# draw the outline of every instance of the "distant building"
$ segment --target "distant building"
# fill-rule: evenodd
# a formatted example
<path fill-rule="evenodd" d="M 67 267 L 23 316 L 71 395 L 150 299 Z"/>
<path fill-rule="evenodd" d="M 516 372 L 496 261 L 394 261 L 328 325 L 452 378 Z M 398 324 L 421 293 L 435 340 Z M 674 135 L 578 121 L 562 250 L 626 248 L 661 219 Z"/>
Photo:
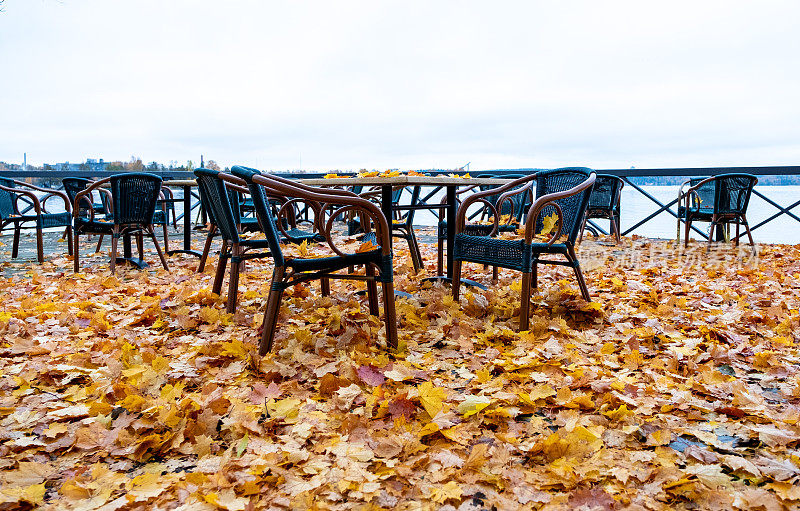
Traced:
<path fill-rule="evenodd" d="M 106 170 L 107 164 L 103 159 L 87 159 L 85 163 L 69 163 L 71 162 L 58 163 L 51 166 L 53 170 L 66 172 L 83 171 L 102 171 Z"/>

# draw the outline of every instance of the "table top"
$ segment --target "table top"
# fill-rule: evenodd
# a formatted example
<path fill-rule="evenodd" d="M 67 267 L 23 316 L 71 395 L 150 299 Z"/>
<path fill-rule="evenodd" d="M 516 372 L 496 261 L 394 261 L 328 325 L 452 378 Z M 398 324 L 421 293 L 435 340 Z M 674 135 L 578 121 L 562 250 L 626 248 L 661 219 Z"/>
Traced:
<path fill-rule="evenodd" d="M 511 179 L 499 178 L 472 177 L 468 178 L 448 176 L 418 176 L 401 175 L 388 177 L 352 177 L 330 178 L 297 178 L 298 182 L 312 186 L 346 186 L 357 185 L 366 186 L 399 185 L 412 186 L 416 185 L 427 186 L 441 186 L 502 185 L 508 183 Z M 196 180 L 168 180 L 161 183 L 166 186 L 197 186 Z"/>
<path fill-rule="evenodd" d="M 191 179 L 189 180 L 167 180 L 162 182 L 162 185 L 167 186 L 197 186 L 196 180 Z"/>
<path fill-rule="evenodd" d="M 355 177 L 325 178 L 297 179 L 301 183 L 312 186 L 347 186 L 356 185 L 366 186 L 399 185 L 443 186 L 499 185 L 506 184 L 512 180 L 501 178 L 488 178 L 472 177 L 468 178 L 447 176 L 420 176 L 400 175 L 388 177 Z"/>

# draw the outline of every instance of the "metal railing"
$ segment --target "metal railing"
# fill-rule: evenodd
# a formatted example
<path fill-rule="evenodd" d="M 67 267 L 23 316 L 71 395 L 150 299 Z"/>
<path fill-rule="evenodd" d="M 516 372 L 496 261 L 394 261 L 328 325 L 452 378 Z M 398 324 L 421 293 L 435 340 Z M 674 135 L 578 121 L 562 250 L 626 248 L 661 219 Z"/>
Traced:
<path fill-rule="evenodd" d="M 619 176 L 632 189 L 652 202 L 654 210 L 635 220 L 631 226 L 622 231 L 622 235 L 630 234 L 664 212 L 679 221 L 677 210 L 678 197 L 664 203 L 642 188 L 640 181 L 644 178 L 688 178 L 731 173 L 746 173 L 758 176 L 800 176 L 800 166 L 763 166 L 761 167 L 702 167 L 680 168 L 626 169 L 597 169 L 596 172 Z M 87 171 L 74 172 L 54 171 L 1 171 L 0 176 L 15 179 L 31 178 L 58 181 L 65 177 L 80 177 L 101 178 L 113 175 L 120 172 Z M 800 223 L 800 217 L 792 211 L 800 205 L 800 199 L 787 206 L 782 206 L 756 189 L 752 193 L 777 210 L 770 216 L 749 228 L 753 231 L 783 216 Z M 439 197 L 443 187 L 434 187 L 418 200 L 419 207 L 436 212 L 442 207 L 439 202 L 428 202 Z M 477 176 L 485 174 L 501 177 L 505 174 L 531 173 L 542 169 L 517 169 L 474 171 L 470 175 Z M 166 179 L 194 179 L 193 172 L 173 171 L 152 172 Z M 293 178 L 314 178 L 323 177 L 326 173 L 289 173 L 283 172 L 276 175 Z M 450 174 L 461 175 L 466 173 L 463 169 L 457 170 L 432 170 L 423 172 L 433 175 Z M 193 209 L 199 206 L 199 197 L 193 194 L 194 201 L 191 207 Z M 706 239 L 707 234 L 692 226 L 693 231 Z M 593 223 L 593 228 L 607 235 L 605 230 Z M 625 211 L 624 202 L 621 206 L 621 211 Z M 339 175 L 349 175 L 340 171 Z"/>

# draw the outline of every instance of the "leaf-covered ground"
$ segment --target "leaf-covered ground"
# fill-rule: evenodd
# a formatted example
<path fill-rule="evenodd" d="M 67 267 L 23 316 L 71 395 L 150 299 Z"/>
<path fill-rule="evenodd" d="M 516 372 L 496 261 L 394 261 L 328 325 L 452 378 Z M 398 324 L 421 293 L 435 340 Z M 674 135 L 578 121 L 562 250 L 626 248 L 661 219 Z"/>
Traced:
<path fill-rule="evenodd" d="M 520 274 L 502 271 L 499 284 L 490 285 L 491 270 L 466 264 L 467 276 L 489 285 L 488 290 L 468 289 L 460 304 L 453 303 L 447 286 L 424 284 L 412 271 L 404 245 L 397 243 L 396 288 L 413 296 L 397 299 L 401 353 L 386 352 L 381 320 L 369 316 L 360 283 L 334 281 L 332 297 L 321 297 L 318 282 L 291 289 L 282 306 L 276 353 L 260 360 L 253 357 L 271 268 L 268 262 L 251 263 L 242 278 L 238 313 L 225 315 L 223 300 L 209 293 L 215 264 L 196 275 L 196 258 L 172 257 L 172 271 L 123 269 L 113 278 L 103 258 L 88 258 L 89 268 L 75 276 L 68 259 L 58 256 L 0 283 L 0 509 L 36 507 L 67 509 L 464 509 L 796 509 L 800 504 L 800 384 L 799 359 L 800 246 L 760 246 L 758 257 L 725 244 L 708 251 L 697 242 L 687 251 L 668 242 L 626 238 L 619 246 L 609 240 L 584 242 L 579 250 L 594 303 L 582 302 L 567 268 L 544 267 L 530 331 L 517 333 Z M 429 274 L 435 266 L 435 245 L 423 245 Z"/>

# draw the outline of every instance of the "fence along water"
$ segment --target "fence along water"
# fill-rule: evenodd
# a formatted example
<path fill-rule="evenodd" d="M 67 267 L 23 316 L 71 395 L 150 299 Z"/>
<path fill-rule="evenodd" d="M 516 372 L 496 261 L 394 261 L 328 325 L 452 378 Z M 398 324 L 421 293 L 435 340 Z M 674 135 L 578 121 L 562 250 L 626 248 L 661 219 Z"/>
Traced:
<path fill-rule="evenodd" d="M 618 175 L 626 181 L 621 200 L 621 224 L 623 235 L 635 234 L 656 238 L 674 238 L 677 206 L 670 203 L 676 200 L 680 181 L 692 177 L 741 172 L 757 175 L 761 183 L 755 189 L 748 212 L 748 216 L 755 241 L 763 243 L 800 243 L 800 166 L 766 166 L 762 167 L 713 167 L 642 169 L 597 169 L 597 172 Z M 14 179 L 40 179 L 58 183 L 65 176 L 76 176 L 102 178 L 115 173 L 109 172 L 5 171 L 0 175 Z M 505 174 L 518 174 L 522 172 L 534 172 L 539 169 L 517 169 L 473 171 L 472 175 L 490 173 L 499 177 Z M 431 211 L 423 210 L 417 213 L 416 224 L 421 225 L 435 225 L 437 218 Z M 438 208 L 444 191 L 431 191 L 423 194 L 423 199 L 434 208 Z M 194 174 L 185 172 L 161 173 L 164 179 L 192 179 Z M 433 170 L 428 173 L 463 174 L 463 171 Z M 321 177 L 326 173 L 302 173 L 302 177 Z M 798 183 L 793 185 L 781 185 L 763 184 L 777 181 Z M 641 184 L 665 181 L 673 183 L 664 185 Z M 598 222 L 599 227 L 607 231 L 607 223 Z M 289 178 L 299 174 L 278 173 Z M 697 224 L 703 231 L 705 224 Z M 694 233 L 694 237 L 699 238 L 700 234 Z"/>

